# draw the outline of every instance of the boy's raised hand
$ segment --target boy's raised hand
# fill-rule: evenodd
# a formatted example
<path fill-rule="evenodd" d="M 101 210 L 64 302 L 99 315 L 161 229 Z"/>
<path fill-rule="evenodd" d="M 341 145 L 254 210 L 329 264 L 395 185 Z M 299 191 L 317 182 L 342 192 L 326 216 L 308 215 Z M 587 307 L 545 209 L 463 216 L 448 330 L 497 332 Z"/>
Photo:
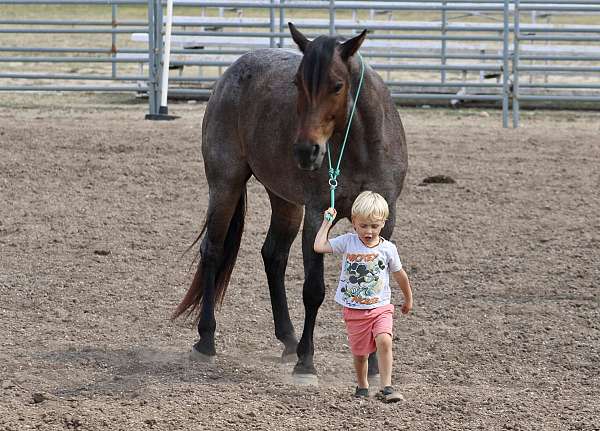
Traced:
<path fill-rule="evenodd" d="M 337 212 L 334 207 L 333 209 L 331 207 L 327 209 L 324 214 L 324 220 L 330 223 L 331 223 L 335 220 L 337 213 Z"/>

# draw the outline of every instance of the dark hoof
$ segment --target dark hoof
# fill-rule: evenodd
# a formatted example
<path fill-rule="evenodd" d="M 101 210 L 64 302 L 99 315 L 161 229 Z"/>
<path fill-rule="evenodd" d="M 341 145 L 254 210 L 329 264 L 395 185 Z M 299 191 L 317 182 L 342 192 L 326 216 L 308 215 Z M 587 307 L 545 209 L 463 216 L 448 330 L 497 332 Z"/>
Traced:
<path fill-rule="evenodd" d="M 215 362 L 216 354 L 214 347 L 208 348 L 204 345 L 203 345 L 201 340 L 193 345 L 190 356 L 192 360 L 199 361 L 197 362 L 213 363 Z"/>
<path fill-rule="evenodd" d="M 294 384 L 306 386 L 311 385 L 313 386 L 318 385 L 318 381 L 316 369 L 311 362 L 309 365 L 299 362 L 295 366 L 293 372 L 293 378 Z"/>
<path fill-rule="evenodd" d="M 216 355 L 207 355 L 196 350 L 195 346 L 193 346 L 190 353 L 190 359 L 191 359 L 198 362 L 209 363 L 215 363 L 216 359 Z"/>
<path fill-rule="evenodd" d="M 305 386 L 318 386 L 318 377 L 314 374 L 300 374 L 294 373 L 292 377 L 294 385 Z"/>

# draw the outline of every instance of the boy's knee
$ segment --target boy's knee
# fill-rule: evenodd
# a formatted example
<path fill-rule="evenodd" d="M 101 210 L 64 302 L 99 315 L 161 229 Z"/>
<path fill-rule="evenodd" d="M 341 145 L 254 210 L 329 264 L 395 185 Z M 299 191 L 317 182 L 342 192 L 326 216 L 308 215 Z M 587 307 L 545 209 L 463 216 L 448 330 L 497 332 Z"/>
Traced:
<path fill-rule="evenodd" d="M 378 350 L 392 349 L 392 336 L 388 333 L 380 333 L 382 334 L 378 334 L 375 338 L 376 345 Z"/>
<path fill-rule="evenodd" d="M 368 361 L 368 355 L 354 355 L 355 361 L 359 362 L 360 363 L 364 363 Z"/>

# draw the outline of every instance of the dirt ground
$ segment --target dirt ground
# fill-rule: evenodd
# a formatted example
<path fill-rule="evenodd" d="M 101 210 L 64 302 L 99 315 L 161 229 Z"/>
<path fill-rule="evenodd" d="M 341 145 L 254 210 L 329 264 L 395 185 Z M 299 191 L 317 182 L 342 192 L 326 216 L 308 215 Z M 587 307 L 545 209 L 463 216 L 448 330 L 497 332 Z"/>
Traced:
<path fill-rule="evenodd" d="M 203 104 L 171 105 L 171 112 L 182 117 L 174 122 L 145 122 L 146 103 L 133 103 L 128 96 L 0 95 L 0 430 L 139 430 L 143 429 L 252 430 L 470 430 L 600 430 L 600 170 L 600 114 L 577 112 L 524 112 L 520 130 L 502 129 L 498 111 L 418 109 L 400 109 L 407 131 L 410 165 L 405 188 L 398 204 L 398 221 L 394 236 L 415 291 L 415 310 L 410 316 L 395 315 L 395 379 L 407 401 L 388 406 L 375 399 L 354 401 L 351 362 L 340 313 L 333 299 L 339 260 L 326 257 L 327 298 L 320 311 L 315 336 L 319 387 L 295 386 L 290 378 L 292 365 L 278 362 L 283 347 L 275 340 L 267 288 L 259 250 L 267 230 L 268 199 L 260 183 L 250 181 L 247 223 L 240 253 L 224 305 L 218 315 L 216 364 L 190 362 L 188 353 L 197 333 L 189 321 L 171 322 L 168 318 L 190 283 L 192 253 L 183 254 L 198 233 L 208 200 L 199 147 Z M 286 278 L 292 317 L 299 334 L 302 328 L 302 270 L 299 240 L 295 241 Z M 425 177 L 441 174 L 455 178 L 456 184 L 421 184 Z M 350 225 L 341 222 L 333 233 L 343 233 Z M 399 289 L 394 302 L 402 303 Z"/>

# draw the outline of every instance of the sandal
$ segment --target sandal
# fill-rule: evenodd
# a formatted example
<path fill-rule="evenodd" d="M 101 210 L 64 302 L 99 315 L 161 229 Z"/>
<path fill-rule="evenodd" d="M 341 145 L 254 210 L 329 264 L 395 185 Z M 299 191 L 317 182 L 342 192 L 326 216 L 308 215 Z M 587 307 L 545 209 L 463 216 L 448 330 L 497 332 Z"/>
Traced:
<path fill-rule="evenodd" d="M 357 398 L 368 398 L 369 396 L 369 392 L 368 388 L 361 388 L 357 386 L 355 392 L 354 397 Z"/>
<path fill-rule="evenodd" d="M 399 392 L 394 390 L 393 386 L 386 386 L 385 388 L 378 392 L 377 397 L 381 400 L 387 403 L 392 403 L 401 401 L 405 401 L 403 395 Z"/>

